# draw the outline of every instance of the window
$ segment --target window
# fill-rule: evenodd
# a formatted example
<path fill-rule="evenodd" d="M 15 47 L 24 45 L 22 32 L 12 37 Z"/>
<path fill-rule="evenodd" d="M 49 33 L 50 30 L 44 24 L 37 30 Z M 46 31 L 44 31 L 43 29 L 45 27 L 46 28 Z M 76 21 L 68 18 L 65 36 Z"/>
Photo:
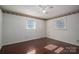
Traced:
<path fill-rule="evenodd" d="M 26 21 L 26 29 L 36 29 L 36 22 L 33 20 L 30 20 Z"/>
<path fill-rule="evenodd" d="M 62 18 L 58 19 L 60 20 L 56 20 L 56 29 L 61 29 L 63 30 L 67 29 L 67 18 L 66 17 L 64 17 Z"/>
<path fill-rule="evenodd" d="M 55 25 L 59 28 L 64 28 L 64 20 L 57 20 L 57 25 Z"/>

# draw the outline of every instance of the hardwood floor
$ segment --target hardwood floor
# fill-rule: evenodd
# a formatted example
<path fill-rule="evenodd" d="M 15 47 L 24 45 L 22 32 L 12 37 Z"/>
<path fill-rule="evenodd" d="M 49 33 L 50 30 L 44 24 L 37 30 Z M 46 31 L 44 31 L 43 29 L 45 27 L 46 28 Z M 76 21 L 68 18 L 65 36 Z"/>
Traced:
<path fill-rule="evenodd" d="M 78 54 L 79 52 L 79 47 L 68 43 L 58 41 L 53 39 L 47 38 L 39 38 L 41 39 L 29 40 L 31 41 L 22 42 L 14 44 L 3 46 L 1 50 L 1 54 L 27 54 L 28 51 L 34 49 L 36 50 L 36 54 L 57 54 L 55 52 L 59 47 L 63 47 L 64 49 L 58 54 Z M 49 44 L 53 44 L 57 46 L 57 48 L 51 51 L 45 48 L 44 47 Z"/>

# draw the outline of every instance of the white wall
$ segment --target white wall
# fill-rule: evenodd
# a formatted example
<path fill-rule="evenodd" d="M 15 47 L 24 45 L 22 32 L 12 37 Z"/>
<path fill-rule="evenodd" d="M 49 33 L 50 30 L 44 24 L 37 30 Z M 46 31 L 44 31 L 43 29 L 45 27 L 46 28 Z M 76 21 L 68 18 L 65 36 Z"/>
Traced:
<path fill-rule="evenodd" d="M 71 15 L 68 16 L 65 16 L 64 19 L 65 18 L 67 23 L 66 24 L 67 27 L 66 30 L 64 30 L 56 29 L 55 25 L 56 27 L 56 20 L 59 20 L 64 18 L 63 17 L 54 19 L 48 20 L 47 23 L 47 37 L 61 41 L 69 43 L 74 44 L 79 46 L 79 42 L 76 41 L 79 41 L 79 13 Z"/>
<path fill-rule="evenodd" d="M 43 20 L 36 19 L 30 18 L 19 16 L 8 14 L 3 14 L 3 42 L 2 40 L 4 46 L 5 45 L 19 42 L 26 41 L 39 38 L 44 37 L 45 37 L 45 21 Z M 27 30 L 26 27 L 26 21 L 28 20 L 35 20 L 37 23 L 37 29 L 35 30 Z"/>
<path fill-rule="evenodd" d="M 0 9 L 0 48 L 1 50 L 2 42 L 1 43 L 2 40 L 2 13 Z"/>
<path fill-rule="evenodd" d="M 57 20 L 63 19 L 63 17 L 54 19 L 48 20 L 46 22 L 43 20 L 36 19 L 30 18 L 19 16 L 8 14 L 3 14 L 3 32 L 2 36 L 3 40 L 2 41 L 3 45 L 5 45 L 19 42 L 26 41 L 38 38 L 44 37 L 48 36 L 47 37 L 61 41 L 77 45 L 79 46 L 79 41 L 78 43 L 79 39 L 79 13 L 71 15 L 68 16 L 65 16 L 65 18 L 67 22 L 67 29 L 66 30 L 62 30 L 56 29 L 55 25 L 56 26 L 55 21 L 56 23 L 56 19 Z M 33 20 L 35 20 L 37 23 L 37 29 L 35 30 L 28 30 L 25 28 L 26 24 L 26 21 L 30 19 Z"/>

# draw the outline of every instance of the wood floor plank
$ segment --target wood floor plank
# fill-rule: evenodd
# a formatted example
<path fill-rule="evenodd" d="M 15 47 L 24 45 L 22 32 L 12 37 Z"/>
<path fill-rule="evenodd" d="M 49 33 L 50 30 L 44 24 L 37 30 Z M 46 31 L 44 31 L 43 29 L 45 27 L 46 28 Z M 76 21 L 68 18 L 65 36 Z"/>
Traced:
<path fill-rule="evenodd" d="M 36 50 L 36 54 L 55 54 L 55 52 L 54 51 L 50 51 L 44 48 L 45 46 L 49 44 L 53 44 L 59 47 L 63 47 L 65 49 L 59 54 L 79 54 L 79 47 L 68 43 L 58 41 L 53 39 L 47 38 L 39 38 L 41 39 L 29 40 L 31 41 L 22 42 L 14 44 L 8 45 L 3 46 L 1 50 L 1 54 L 26 54 L 29 50 L 30 49 L 34 48 Z"/>

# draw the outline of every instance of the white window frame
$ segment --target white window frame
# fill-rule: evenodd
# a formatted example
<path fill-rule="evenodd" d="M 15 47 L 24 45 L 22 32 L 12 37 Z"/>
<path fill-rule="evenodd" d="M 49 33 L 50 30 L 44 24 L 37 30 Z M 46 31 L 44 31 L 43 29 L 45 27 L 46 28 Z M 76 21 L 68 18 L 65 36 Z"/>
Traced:
<path fill-rule="evenodd" d="M 36 21 L 32 20 L 27 20 L 26 23 L 26 29 L 36 29 Z M 29 27 L 29 26 L 33 26 L 34 27 Z"/>

